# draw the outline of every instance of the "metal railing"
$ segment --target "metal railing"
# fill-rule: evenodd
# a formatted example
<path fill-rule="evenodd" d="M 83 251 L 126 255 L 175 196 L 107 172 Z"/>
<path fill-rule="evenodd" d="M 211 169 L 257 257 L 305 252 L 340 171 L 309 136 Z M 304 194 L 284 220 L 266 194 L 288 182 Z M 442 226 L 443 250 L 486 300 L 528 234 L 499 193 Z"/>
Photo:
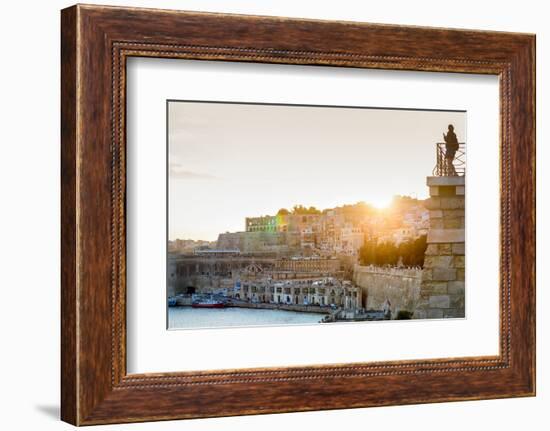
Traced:
<path fill-rule="evenodd" d="M 435 176 L 464 176 L 466 167 L 466 152 L 465 143 L 459 143 L 459 147 L 454 156 L 451 163 L 451 157 L 447 158 L 446 143 L 436 143 L 436 165 L 433 170 L 432 174 Z"/>

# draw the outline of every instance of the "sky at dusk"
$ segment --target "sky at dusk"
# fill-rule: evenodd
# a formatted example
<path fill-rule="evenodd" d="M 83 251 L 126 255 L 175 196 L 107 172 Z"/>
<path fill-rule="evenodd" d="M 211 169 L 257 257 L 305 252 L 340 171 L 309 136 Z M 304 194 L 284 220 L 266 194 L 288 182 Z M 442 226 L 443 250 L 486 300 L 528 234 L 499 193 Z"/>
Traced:
<path fill-rule="evenodd" d="M 453 124 L 459 141 L 464 143 L 466 130 L 466 112 L 454 112 L 318 107 L 182 102 L 176 101 L 168 104 L 169 239 L 216 240 L 219 233 L 244 230 L 245 216 L 274 215 L 281 207 L 290 209 L 297 204 L 324 209 L 363 201 L 382 207 L 396 194 L 422 198 L 429 197 L 425 177 L 430 176 L 435 164 L 435 143 L 443 141 L 442 133 L 446 132 L 448 124 Z"/>

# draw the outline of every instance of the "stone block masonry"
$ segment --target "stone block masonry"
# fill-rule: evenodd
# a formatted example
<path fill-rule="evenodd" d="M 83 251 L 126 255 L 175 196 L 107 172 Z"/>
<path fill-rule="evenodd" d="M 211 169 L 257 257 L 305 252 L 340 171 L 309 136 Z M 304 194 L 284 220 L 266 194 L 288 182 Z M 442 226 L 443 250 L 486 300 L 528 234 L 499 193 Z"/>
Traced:
<path fill-rule="evenodd" d="M 419 268 L 389 268 L 370 266 L 365 266 L 355 265 L 353 276 L 353 280 L 354 284 L 362 289 L 363 308 L 371 310 L 382 310 L 387 300 L 391 303 L 392 318 L 397 317 L 399 311 L 407 311 L 412 312 L 416 309 L 419 298 L 422 275 L 422 270 Z M 446 283 L 441 283 L 445 288 L 445 294 L 447 288 Z"/>
<path fill-rule="evenodd" d="M 424 265 L 421 278 L 419 299 L 416 305 L 413 317 L 417 319 L 436 318 L 465 318 L 465 178 L 461 176 L 427 177 L 427 185 L 430 191 L 430 197 L 426 205 L 430 212 L 430 226 L 428 231 Z"/>

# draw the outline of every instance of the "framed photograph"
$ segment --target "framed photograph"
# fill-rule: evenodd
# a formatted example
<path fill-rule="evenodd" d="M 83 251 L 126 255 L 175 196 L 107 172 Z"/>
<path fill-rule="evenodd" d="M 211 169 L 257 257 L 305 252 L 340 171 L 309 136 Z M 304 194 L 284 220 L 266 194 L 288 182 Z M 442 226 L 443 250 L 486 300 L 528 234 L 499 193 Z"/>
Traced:
<path fill-rule="evenodd" d="M 83 425 L 528 396 L 535 395 L 535 35 L 81 5 L 62 10 L 62 287 L 62 420 Z"/>

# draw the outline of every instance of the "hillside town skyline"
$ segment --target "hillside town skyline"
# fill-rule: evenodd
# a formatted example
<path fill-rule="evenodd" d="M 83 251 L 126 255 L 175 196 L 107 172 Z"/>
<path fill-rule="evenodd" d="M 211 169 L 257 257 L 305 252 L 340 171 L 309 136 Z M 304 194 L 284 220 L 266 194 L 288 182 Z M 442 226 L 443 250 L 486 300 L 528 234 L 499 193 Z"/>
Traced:
<path fill-rule="evenodd" d="M 364 206 L 368 208 L 373 212 L 377 212 L 381 214 L 389 211 L 396 200 L 401 199 L 408 199 L 422 203 L 426 201 L 427 198 L 419 198 L 414 196 L 394 194 L 391 198 L 375 203 L 369 201 L 363 200 L 352 203 L 345 203 L 334 207 L 326 208 L 319 208 L 314 205 L 306 205 L 298 203 L 288 207 L 281 207 L 277 210 L 270 213 L 259 213 L 254 217 L 265 217 L 274 216 L 283 211 L 287 211 L 291 213 L 296 209 L 299 211 L 318 211 L 322 213 L 339 208 L 358 206 Z M 183 241 L 194 241 L 198 243 L 212 243 L 217 241 L 219 233 L 226 233 L 231 231 L 228 229 L 218 233 L 212 238 L 207 238 L 190 235 L 176 235 L 172 234 L 168 239 L 169 242 L 178 240 Z M 243 220 L 245 220 L 247 216 L 243 214 Z"/>
<path fill-rule="evenodd" d="M 199 238 L 175 238 L 169 240 L 168 251 L 174 253 L 189 253 L 219 250 L 232 250 L 244 253 L 274 253 L 286 255 L 322 255 L 327 256 L 339 254 L 356 256 L 362 247 L 369 242 L 399 244 L 417 239 L 426 233 L 429 221 L 428 212 L 424 205 L 424 200 L 406 196 L 395 195 L 389 204 L 382 209 L 364 201 L 353 204 L 345 204 L 331 208 L 319 208 L 297 204 L 290 208 L 281 208 L 271 214 L 249 215 L 243 217 L 242 230 L 219 232 L 215 240 Z"/>

